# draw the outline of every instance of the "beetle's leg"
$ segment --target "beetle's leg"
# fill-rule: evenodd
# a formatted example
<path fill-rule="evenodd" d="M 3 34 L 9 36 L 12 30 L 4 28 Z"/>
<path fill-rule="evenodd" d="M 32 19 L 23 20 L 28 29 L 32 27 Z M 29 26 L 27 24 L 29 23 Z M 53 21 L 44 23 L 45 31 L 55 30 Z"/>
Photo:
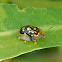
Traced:
<path fill-rule="evenodd" d="M 20 36 L 17 38 L 20 39 Z"/>
<path fill-rule="evenodd" d="M 21 39 L 20 34 L 21 36 L 20 32 L 17 33 L 18 39 Z"/>
<path fill-rule="evenodd" d="M 26 40 L 23 41 L 26 43 Z"/>
<path fill-rule="evenodd" d="M 34 41 L 33 39 L 35 45 L 36 44 L 37 44 L 35 39 Z"/>

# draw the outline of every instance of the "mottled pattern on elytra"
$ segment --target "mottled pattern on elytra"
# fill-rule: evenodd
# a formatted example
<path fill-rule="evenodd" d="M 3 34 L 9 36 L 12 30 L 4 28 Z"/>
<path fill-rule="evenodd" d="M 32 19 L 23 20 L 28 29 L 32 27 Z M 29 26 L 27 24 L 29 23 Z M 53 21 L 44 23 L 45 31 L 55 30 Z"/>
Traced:
<path fill-rule="evenodd" d="M 24 35 L 21 35 L 21 39 L 25 40 L 32 41 L 35 39 L 37 39 L 43 36 L 42 34 L 41 36 L 41 30 L 39 28 L 32 26 L 26 25 L 28 26 L 24 26 L 20 29 L 20 33 Z M 36 37 L 35 38 L 35 36 L 36 36 Z"/>

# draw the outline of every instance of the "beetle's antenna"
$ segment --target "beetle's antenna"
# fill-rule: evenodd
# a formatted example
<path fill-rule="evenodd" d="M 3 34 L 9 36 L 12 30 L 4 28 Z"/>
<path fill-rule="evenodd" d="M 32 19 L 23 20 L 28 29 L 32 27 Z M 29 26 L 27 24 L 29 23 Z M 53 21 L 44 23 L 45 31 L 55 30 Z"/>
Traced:
<path fill-rule="evenodd" d="M 55 26 L 53 26 L 49 28 L 45 33 L 46 33 L 51 29 Z"/>

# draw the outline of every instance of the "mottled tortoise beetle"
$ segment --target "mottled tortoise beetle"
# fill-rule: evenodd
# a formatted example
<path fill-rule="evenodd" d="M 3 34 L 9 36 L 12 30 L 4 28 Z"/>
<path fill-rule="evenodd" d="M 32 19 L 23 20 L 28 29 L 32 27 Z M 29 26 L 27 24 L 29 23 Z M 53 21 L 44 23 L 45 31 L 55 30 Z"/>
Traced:
<path fill-rule="evenodd" d="M 38 28 L 34 26 L 32 26 L 26 25 L 28 26 L 23 26 L 20 30 L 18 35 L 18 39 L 23 39 L 25 41 L 23 42 L 30 41 L 34 41 L 34 44 L 38 44 L 36 43 L 36 39 L 38 39 L 44 37 L 45 37 L 42 31 L 43 30 L 41 30 Z"/>

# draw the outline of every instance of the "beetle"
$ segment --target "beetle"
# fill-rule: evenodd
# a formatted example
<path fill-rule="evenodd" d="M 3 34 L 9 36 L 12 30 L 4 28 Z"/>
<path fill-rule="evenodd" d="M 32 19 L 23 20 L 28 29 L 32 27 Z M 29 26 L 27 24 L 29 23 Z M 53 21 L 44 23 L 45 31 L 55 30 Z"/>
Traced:
<path fill-rule="evenodd" d="M 18 34 L 18 39 L 23 39 L 25 41 L 23 42 L 30 41 L 34 41 L 34 44 L 38 44 L 36 43 L 36 39 L 38 39 L 46 36 L 44 35 L 42 30 L 37 27 L 28 25 L 24 26 L 23 26 L 20 30 Z"/>

